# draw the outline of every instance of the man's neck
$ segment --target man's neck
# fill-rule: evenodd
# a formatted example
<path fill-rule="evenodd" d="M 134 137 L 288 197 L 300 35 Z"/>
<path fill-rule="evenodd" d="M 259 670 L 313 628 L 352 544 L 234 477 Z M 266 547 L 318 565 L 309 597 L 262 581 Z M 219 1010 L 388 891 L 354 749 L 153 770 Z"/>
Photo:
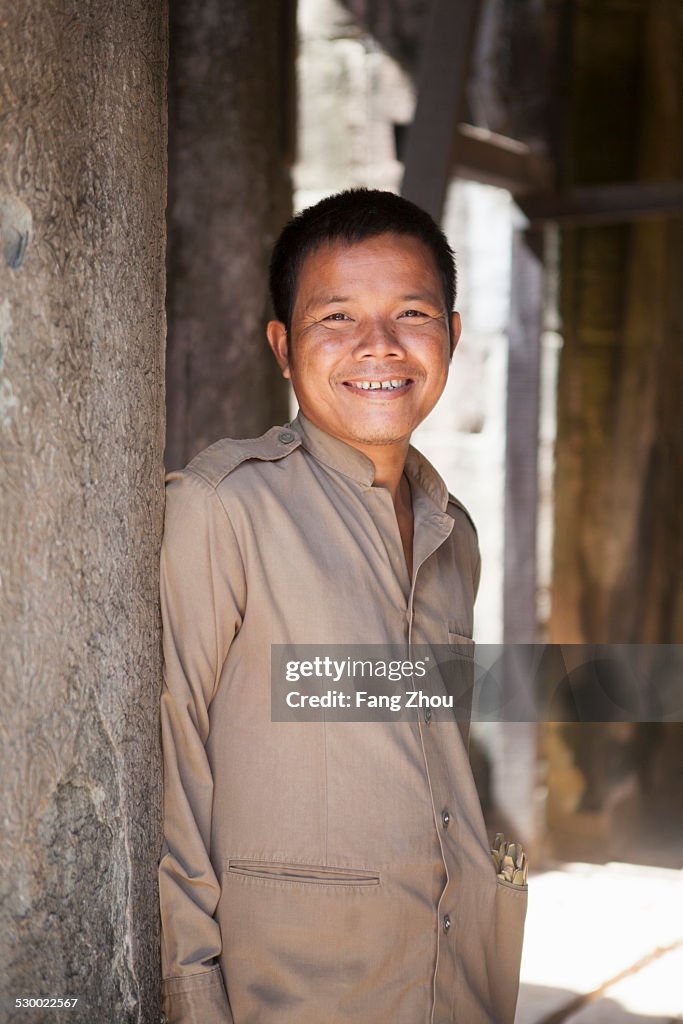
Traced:
<path fill-rule="evenodd" d="M 383 444 L 364 443 L 353 438 L 332 434 L 308 415 L 300 409 L 299 415 L 318 430 L 330 437 L 334 438 L 359 452 L 372 462 L 374 469 L 373 486 L 386 488 L 389 492 L 395 507 L 406 503 L 406 494 L 410 491 L 404 473 L 404 469 L 409 450 L 409 438 L 391 443 Z"/>
<path fill-rule="evenodd" d="M 368 457 L 373 463 L 375 467 L 375 473 L 373 486 L 386 488 L 390 492 L 394 505 L 398 506 L 404 494 L 402 482 L 409 445 L 407 441 L 401 444 L 381 445 L 362 445 L 358 443 L 348 442 Z"/>

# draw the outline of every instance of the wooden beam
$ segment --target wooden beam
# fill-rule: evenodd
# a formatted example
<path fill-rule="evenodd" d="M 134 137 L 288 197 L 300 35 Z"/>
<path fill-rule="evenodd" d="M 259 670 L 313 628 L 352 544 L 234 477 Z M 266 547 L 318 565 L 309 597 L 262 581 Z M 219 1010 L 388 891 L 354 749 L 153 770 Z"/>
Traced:
<path fill-rule="evenodd" d="M 481 0 L 432 0 L 432 7 L 421 55 L 415 118 L 408 131 L 401 194 L 429 212 L 437 222 L 441 220 L 447 184 L 451 176 L 452 156 L 457 124 L 460 119 L 469 67 L 471 44 Z"/>
<path fill-rule="evenodd" d="M 558 192 L 538 193 L 517 197 L 518 204 L 531 223 L 552 221 L 569 226 L 621 223 L 650 216 L 683 216 L 683 182 L 631 182 L 576 188 Z"/>
<path fill-rule="evenodd" d="M 457 126 L 453 165 L 451 173 L 455 176 L 507 189 L 516 196 L 531 192 L 537 193 L 550 187 L 552 179 L 551 167 L 547 158 L 524 143 L 471 125 L 462 123 Z"/>

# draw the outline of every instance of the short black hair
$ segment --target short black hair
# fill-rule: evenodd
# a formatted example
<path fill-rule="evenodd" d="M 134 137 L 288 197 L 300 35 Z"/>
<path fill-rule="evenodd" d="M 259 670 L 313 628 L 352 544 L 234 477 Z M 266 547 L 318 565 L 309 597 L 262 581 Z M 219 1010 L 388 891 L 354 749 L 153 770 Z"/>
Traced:
<path fill-rule="evenodd" d="M 285 226 L 274 247 L 270 264 L 269 279 L 272 305 L 276 319 L 284 323 L 289 334 L 300 270 L 306 257 L 321 245 L 338 242 L 351 245 L 387 233 L 411 236 L 421 241 L 431 253 L 442 282 L 447 314 L 453 310 L 456 294 L 456 271 L 454 255 L 443 232 L 429 214 L 410 201 L 391 192 L 364 188 L 353 188 L 328 197 L 302 211 Z"/>

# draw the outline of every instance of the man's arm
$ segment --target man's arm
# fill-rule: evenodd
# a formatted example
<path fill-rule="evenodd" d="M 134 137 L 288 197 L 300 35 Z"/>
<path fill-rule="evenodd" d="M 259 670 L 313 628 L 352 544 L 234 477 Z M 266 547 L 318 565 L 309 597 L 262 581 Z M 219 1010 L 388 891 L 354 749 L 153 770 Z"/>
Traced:
<path fill-rule="evenodd" d="M 479 588 L 481 572 L 481 557 L 476 526 L 468 510 L 459 500 L 449 493 L 448 497 L 449 505 L 449 513 L 456 521 L 456 525 L 464 526 L 467 546 L 469 550 L 469 562 L 471 571 L 473 587 L 473 601 L 476 601 Z"/>
<path fill-rule="evenodd" d="M 222 948 L 220 930 L 214 916 L 220 895 L 220 885 L 209 858 L 214 781 L 205 748 L 209 732 L 209 708 L 231 642 L 240 625 L 245 594 L 244 573 L 234 533 L 222 505 L 213 488 L 191 471 L 169 476 L 161 571 L 161 603 L 163 624 L 165 677 L 161 706 L 161 720 L 164 763 L 164 844 L 159 872 L 162 933 L 162 1008 L 170 1024 L 231 1024 L 232 1017 L 217 958 Z"/>
<path fill-rule="evenodd" d="M 477 597 L 479 589 L 481 573 L 481 556 L 476 534 L 475 532 L 474 541 L 475 554 L 474 557 L 473 582 L 473 589 L 475 602 Z"/>

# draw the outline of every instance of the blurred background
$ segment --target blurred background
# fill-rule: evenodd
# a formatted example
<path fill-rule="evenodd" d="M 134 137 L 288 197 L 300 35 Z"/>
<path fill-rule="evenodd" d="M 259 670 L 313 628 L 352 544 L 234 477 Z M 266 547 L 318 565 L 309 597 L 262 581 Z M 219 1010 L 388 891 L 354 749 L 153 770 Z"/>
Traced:
<path fill-rule="evenodd" d="M 170 95 L 167 465 L 180 466 L 215 437 L 255 435 L 294 412 L 263 339 L 268 248 L 286 216 L 337 190 L 358 185 L 395 190 L 426 208 L 442 225 L 457 256 L 463 334 L 444 398 L 413 438 L 477 521 L 484 562 L 475 633 L 480 643 L 671 644 L 683 642 L 683 302 L 683 3 L 670 0 L 300 0 L 251 6 L 251 18 L 209 14 L 205 4 L 180 4 L 171 12 Z M 678 723 L 474 723 L 472 760 L 490 828 L 525 842 L 534 867 L 518 1022 L 683 1020 L 683 733 Z"/>
<path fill-rule="evenodd" d="M 442 225 L 457 256 L 463 330 L 446 393 L 414 439 L 477 521 L 484 565 L 475 625 L 478 644 L 560 644 L 565 663 L 581 645 L 681 645 L 683 630 L 683 0 L 173 0 L 0 0 L 0 778 L 0 1021 L 157 1024 L 159 987 L 157 868 L 161 839 L 158 699 L 161 675 L 158 564 L 164 504 L 163 475 L 221 436 L 253 436 L 291 417 L 291 398 L 265 342 L 267 265 L 273 241 L 292 212 L 349 185 L 395 189 L 429 210 Z M 660 1024 L 683 1020 L 683 736 L 680 705 L 667 721 L 555 722 L 474 722 L 471 758 L 489 829 L 525 843 L 532 867 L 518 1024 Z M 79 1003 L 69 1010 L 15 1008 L 15 997 L 71 996 Z M 512 656 L 510 687 L 529 682 Z M 683 696 L 681 673 L 674 671 L 669 691 Z"/>

